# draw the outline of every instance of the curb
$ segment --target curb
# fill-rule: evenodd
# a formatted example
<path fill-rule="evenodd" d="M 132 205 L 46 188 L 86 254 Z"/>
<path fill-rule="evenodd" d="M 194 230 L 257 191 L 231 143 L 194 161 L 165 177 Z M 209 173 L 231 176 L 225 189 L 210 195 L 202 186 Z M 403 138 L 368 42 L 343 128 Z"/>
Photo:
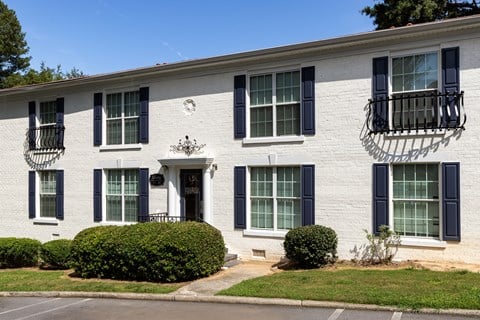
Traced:
<path fill-rule="evenodd" d="M 194 302 L 213 303 L 236 304 L 265 305 L 292 306 L 294 307 L 317 308 L 348 309 L 355 310 L 381 311 L 400 312 L 407 312 L 427 314 L 436 314 L 458 316 L 480 316 L 480 310 L 458 309 L 433 309 L 429 308 L 413 309 L 409 309 L 394 307 L 373 305 L 323 301 L 301 300 L 297 300 L 278 298 L 235 297 L 233 296 L 212 296 L 190 295 L 152 294 L 124 293 L 98 292 L 82 292 L 60 291 L 53 291 L 51 292 L 0 292 L 0 297 L 32 297 L 55 298 L 88 298 L 111 299 L 145 300 L 156 301 L 181 302 Z"/>

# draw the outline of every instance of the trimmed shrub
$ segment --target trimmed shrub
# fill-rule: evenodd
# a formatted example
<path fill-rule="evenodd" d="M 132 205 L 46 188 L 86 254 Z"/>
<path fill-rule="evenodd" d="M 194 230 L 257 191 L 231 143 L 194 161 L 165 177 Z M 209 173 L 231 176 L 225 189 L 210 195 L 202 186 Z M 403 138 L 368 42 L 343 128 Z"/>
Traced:
<path fill-rule="evenodd" d="M 30 267 L 38 265 L 39 250 L 42 244 L 37 240 L 26 238 L 12 238 L 0 238 L 0 268 L 7 268 Z"/>
<path fill-rule="evenodd" d="M 315 225 L 311 225 L 309 226 L 304 226 L 293 229 L 288 232 L 285 237 L 284 246 L 287 258 L 298 264 L 299 267 L 304 268 L 316 268 L 336 261 L 337 255 L 337 236 L 334 230 L 325 226 Z"/>
<path fill-rule="evenodd" d="M 68 269 L 69 267 L 70 260 L 71 240 L 65 239 L 59 239 L 47 242 L 42 245 L 40 249 L 40 258 L 44 266 L 55 269 Z"/>
<path fill-rule="evenodd" d="M 194 222 L 183 222 L 181 223 L 147 223 L 124 226 L 103 226 L 86 229 L 79 233 L 73 241 L 71 254 L 72 266 L 79 275 L 86 278 L 93 277 L 129 280 L 161 282 L 170 282 L 187 281 L 207 276 L 217 272 L 222 266 L 224 261 L 225 247 L 221 233 L 216 229 L 206 224 Z"/>

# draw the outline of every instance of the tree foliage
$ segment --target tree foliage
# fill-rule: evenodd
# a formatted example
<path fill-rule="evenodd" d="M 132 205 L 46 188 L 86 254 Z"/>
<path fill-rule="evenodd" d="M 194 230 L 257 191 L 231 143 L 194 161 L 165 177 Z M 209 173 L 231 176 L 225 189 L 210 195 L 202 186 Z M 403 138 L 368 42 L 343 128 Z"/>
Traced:
<path fill-rule="evenodd" d="M 421 23 L 466 16 L 480 13 L 480 8 L 477 4 L 477 0 L 469 1 L 445 0 L 383 0 L 376 3 L 372 6 L 365 7 L 361 12 L 373 19 L 377 30 L 393 27 L 397 27 L 404 26 L 410 23 Z"/>
<path fill-rule="evenodd" d="M 55 68 L 47 67 L 44 62 L 41 63 L 40 70 L 36 70 L 30 67 L 30 63 L 31 57 L 27 55 L 29 51 L 25 38 L 25 34 L 22 30 L 21 26 L 14 11 L 10 9 L 0 0 L 0 89 L 18 86 L 36 84 L 80 77 L 84 76 L 83 72 L 74 67 L 73 69 L 67 72 L 63 72 L 60 65 Z"/>
<path fill-rule="evenodd" d="M 24 33 L 14 11 L 10 9 L 0 0 L 0 89 L 5 78 L 19 71 L 23 71 L 29 67 L 31 57 L 27 56 L 29 49 L 26 42 Z"/>

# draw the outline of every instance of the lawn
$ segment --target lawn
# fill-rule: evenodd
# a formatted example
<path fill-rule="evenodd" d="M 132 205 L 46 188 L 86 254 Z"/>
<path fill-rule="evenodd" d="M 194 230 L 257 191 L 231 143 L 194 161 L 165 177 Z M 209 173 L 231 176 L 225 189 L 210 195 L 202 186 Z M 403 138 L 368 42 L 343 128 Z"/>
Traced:
<path fill-rule="evenodd" d="M 6 269 L 0 271 L 0 291 L 76 291 L 99 292 L 119 292 L 142 293 L 170 293 L 182 286 L 178 284 L 162 284 L 142 282 L 117 281 L 111 280 L 89 279 L 74 278 L 67 275 L 73 271 L 52 271 L 33 269 Z"/>
<path fill-rule="evenodd" d="M 449 272 L 439 272 L 409 268 L 410 269 L 386 270 L 358 269 L 328 270 L 322 269 L 302 271 L 286 271 L 267 276 L 245 281 L 228 289 L 221 291 L 218 295 L 241 296 L 305 300 L 334 301 L 351 303 L 383 305 L 414 309 L 425 308 L 447 308 L 480 309 L 480 274 L 463 271 Z"/>

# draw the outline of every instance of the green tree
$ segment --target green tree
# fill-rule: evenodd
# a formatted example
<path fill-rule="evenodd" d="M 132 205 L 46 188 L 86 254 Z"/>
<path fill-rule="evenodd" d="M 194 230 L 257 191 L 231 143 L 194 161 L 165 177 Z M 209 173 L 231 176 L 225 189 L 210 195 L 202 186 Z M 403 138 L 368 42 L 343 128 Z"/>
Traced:
<path fill-rule="evenodd" d="M 0 0 L 0 88 L 5 87 L 3 85 L 5 78 L 17 72 L 26 70 L 29 66 L 31 57 L 27 56 L 29 49 L 25 37 L 25 33 L 23 33 L 19 22 L 14 11 L 10 9 Z"/>
<path fill-rule="evenodd" d="M 476 0 L 470 1 L 444 0 L 383 0 L 376 3 L 372 6 L 365 7 L 361 12 L 373 19 L 377 30 L 393 27 L 405 26 L 409 23 L 420 23 L 472 15 L 480 13 L 480 8 L 477 4 Z"/>

